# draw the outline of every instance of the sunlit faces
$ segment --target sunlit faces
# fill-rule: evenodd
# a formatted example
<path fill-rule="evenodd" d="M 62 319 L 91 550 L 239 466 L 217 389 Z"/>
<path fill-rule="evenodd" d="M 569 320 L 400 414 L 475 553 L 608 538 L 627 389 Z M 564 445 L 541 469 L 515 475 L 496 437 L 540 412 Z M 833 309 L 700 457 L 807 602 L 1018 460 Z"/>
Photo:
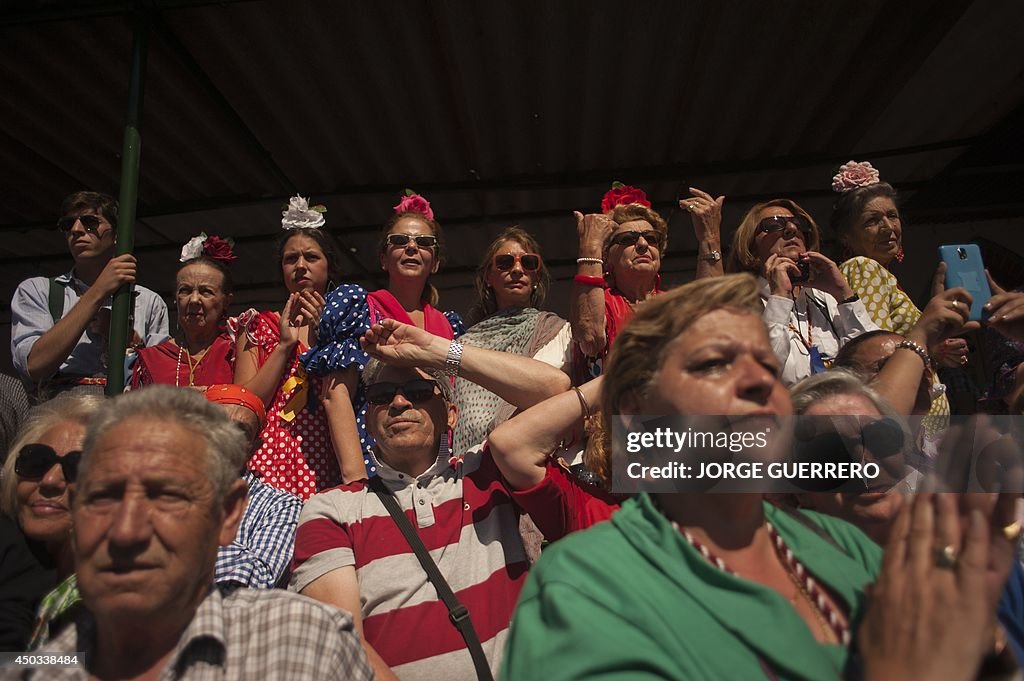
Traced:
<path fill-rule="evenodd" d="M 193 609 L 210 588 L 218 546 L 232 542 L 244 507 L 244 482 L 237 480 L 224 500 L 215 498 L 202 437 L 175 422 L 135 416 L 114 426 L 98 439 L 81 473 L 73 511 L 74 525 L 73 537 L 79 586 L 85 600 L 97 617 L 124 616 L 137 619 Z"/>
<path fill-rule="evenodd" d="M 607 265 L 614 276 L 631 271 L 641 273 L 657 273 L 660 269 L 661 247 L 654 235 L 659 234 L 647 220 L 635 220 L 618 225 L 610 240 L 607 256 Z M 641 235 L 631 235 L 630 232 L 637 232 Z"/>
<path fill-rule="evenodd" d="M 329 279 L 328 261 L 319 244 L 314 240 L 303 235 L 295 235 L 286 242 L 282 252 L 282 275 L 286 286 L 289 292 L 293 293 L 304 290 L 314 290 L 322 294 L 326 291 Z"/>
<path fill-rule="evenodd" d="M 188 338 L 215 333 L 220 321 L 225 315 L 232 296 L 223 292 L 224 274 L 214 267 L 204 263 L 196 263 L 182 267 L 176 277 L 176 297 L 178 322 Z"/>
<path fill-rule="evenodd" d="M 503 271 L 498 269 L 492 261 L 488 268 L 486 282 L 494 291 L 497 309 L 520 308 L 529 307 L 533 289 L 536 283 L 537 269 L 530 270 L 524 269 L 521 257 L 529 253 L 519 242 L 512 240 L 506 240 L 497 248 L 495 256 L 506 255 L 519 256 L 514 258 L 512 268 Z"/>
<path fill-rule="evenodd" d="M 775 254 L 797 261 L 799 254 L 807 251 L 807 247 L 804 234 L 795 224 L 791 224 L 786 229 L 772 233 L 756 231 L 754 236 L 756 253 L 761 264 L 766 262 L 769 256 Z M 760 211 L 758 217 L 758 223 L 766 218 L 776 216 L 793 217 L 793 213 L 787 208 L 780 206 L 768 206 Z"/>
<path fill-rule="evenodd" d="M 404 453 L 434 452 L 439 444 L 439 438 L 450 428 L 454 427 L 457 419 L 455 406 L 446 402 L 437 391 L 429 399 L 414 402 L 398 390 L 387 404 L 369 404 L 366 418 L 368 429 L 375 440 L 380 451 L 385 457 L 400 456 Z M 403 383 L 415 379 L 431 378 L 426 374 L 417 370 L 387 367 L 374 379 L 374 383 L 383 382 Z"/>
<path fill-rule="evenodd" d="M 869 257 L 885 265 L 895 258 L 902 246 L 902 227 L 899 212 L 893 200 L 885 196 L 878 196 L 866 203 L 860 216 L 847 236 L 848 246 L 853 254 Z"/>
<path fill-rule="evenodd" d="M 880 475 L 865 486 L 863 492 L 854 493 L 810 494 L 801 496 L 802 502 L 824 513 L 844 519 L 856 525 L 878 541 L 883 542 L 889 525 L 894 518 L 902 503 L 902 495 L 892 488 L 904 475 L 904 458 L 902 453 L 881 457 L 862 444 L 851 454 L 855 459 L 859 457 L 866 463 L 871 462 L 879 464 Z M 804 416 L 833 417 L 827 420 L 816 420 L 817 424 L 828 423 L 852 441 L 860 439 L 864 426 L 883 417 L 872 402 L 862 395 L 848 394 L 831 396 L 815 402 L 805 410 Z"/>
<path fill-rule="evenodd" d="M 399 220 L 389 231 L 389 235 L 403 235 L 411 237 L 403 246 L 387 244 L 380 257 L 382 268 L 392 277 L 421 278 L 425 280 L 430 274 L 437 272 L 439 265 L 437 246 L 422 246 L 416 243 L 416 236 L 435 236 L 430 225 L 424 220 L 413 217 L 406 217 Z"/>
<path fill-rule="evenodd" d="M 99 222 L 94 231 L 87 228 L 77 219 L 64 234 L 72 257 L 76 260 L 83 258 L 87 259 L 105 256 L 114 248 L 116 234 L 111 224 L 98 210 L 86 209 L 77 214 L 83 216 L 88 215 L 96 217 Z"/>
<path fill-rule="evenodd" d="M 759 316 L 751 312 L 726 309 L 718 309 L 702 316 L 666 347 L 664 360 L 654 379 L 644 413 L 692 415 L 726 415 L 755 418 L 792 415 L 792 406 L 788 391 L 778 378 L 779 364 L 772 350 L 764 324 Z"/>
<path fill-rule="evenodd" d="M 61 542 L 66 539 L 71 527 L 70 483 L 65 479 L 61 466 L 55 464 L 38 480 L 18 478 L 16 488 L 18 512 L 18 522 L 27 537 L 35 541 L 48 542 Z M 81 451 L 85 429 L 80 423 L 64 422 L 51 427 L 37 442 L 50 447 L 61 457 L 72 451 Z"/>

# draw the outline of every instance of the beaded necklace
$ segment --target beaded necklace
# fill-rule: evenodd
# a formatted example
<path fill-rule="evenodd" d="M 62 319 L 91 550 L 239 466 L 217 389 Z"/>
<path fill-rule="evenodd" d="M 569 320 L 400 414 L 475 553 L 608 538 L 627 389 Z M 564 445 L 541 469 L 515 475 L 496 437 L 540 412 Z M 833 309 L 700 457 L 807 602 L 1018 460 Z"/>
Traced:
<path fill-rule="evenodd" d="M 832 632 L 838 641 L 845 645 L 849 645 L 851 637 L 848 625 L 825 596 L 824 592 L 807 570 L 786 545 L 772 524 L 766 521 L 766 525 L 772 543 L 790 578 L 804 597 L 812 606 L 812 610 L 825 629 Z M 709 562 L 724 572 L 739 577 L 737 573 L 728 567 L 726 563 L 675 521 L 671 521 L 672 526 Z"/>
<path fill-rule="evenodd" d="M 182 364 L 182 360 L 183 352 L 187 359 L 189 370 L 187 386 L 191 387 L 195 385 L 195 373 L 207 351 L 205 350 L 198 355 L 194 364 L 192 355 L 189 351 L 179 346 L 179 350 L 175 373 L 175 387 L 181 387 L 180 378 L 180 371 Z"/>

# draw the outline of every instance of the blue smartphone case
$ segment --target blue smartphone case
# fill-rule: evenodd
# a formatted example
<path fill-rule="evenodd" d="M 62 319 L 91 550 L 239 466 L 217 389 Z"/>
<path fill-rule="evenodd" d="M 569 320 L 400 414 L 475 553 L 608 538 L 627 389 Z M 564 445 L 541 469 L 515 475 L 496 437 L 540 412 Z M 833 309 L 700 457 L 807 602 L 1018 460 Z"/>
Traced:
<path fill-rule="evenodd" d="M 990 299 L 992 295 L 985 272 L 979 247 L 975 244 L 955 244 L 939 246 L 939 257 L 946 265 L 945 285 L 947 289 L 957 287 L 966 288 L 973 298 L 969 320 L 980 321 L 988 316 L 983 309 L 984 304 Z"/>

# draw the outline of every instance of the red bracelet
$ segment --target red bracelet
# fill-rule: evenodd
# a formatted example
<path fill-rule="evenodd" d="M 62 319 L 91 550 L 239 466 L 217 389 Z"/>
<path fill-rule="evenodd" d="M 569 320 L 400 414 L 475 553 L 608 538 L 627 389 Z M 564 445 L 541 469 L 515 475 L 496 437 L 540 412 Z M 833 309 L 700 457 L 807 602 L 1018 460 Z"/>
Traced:
<path fill-rule="evenodd" d="M 602 288 L 609 288 L 603 277 L 595 276 L 591 276 L 580 274 L 576 274 L 573 279 L 574 283 L 587 286 Z"/>

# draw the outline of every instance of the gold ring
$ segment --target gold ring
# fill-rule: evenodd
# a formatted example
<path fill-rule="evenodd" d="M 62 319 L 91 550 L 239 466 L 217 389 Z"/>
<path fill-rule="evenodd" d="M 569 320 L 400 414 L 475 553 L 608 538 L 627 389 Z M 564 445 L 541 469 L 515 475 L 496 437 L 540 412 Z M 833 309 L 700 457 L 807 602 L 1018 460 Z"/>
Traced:
<path fill-rule="evenodd" d="M 957 562 L 957 556 L 956 551 L 952 545 L 947 545 L 935 551 L 935 564 L 938 568 L 951 570 L 955 569 Z"/>
<path fill-rule="evenodd" d="M 959 309 L 959 301 L 955 299 L 951 301 L 951 308 L 955 310 Z"/>
<path fill-rule="evenodd" d="M 1020 522 L 1015 521 L 1001 528 L 1002 532 L 1008 541 L 1014 542 L 1020 539 L 1023 529 Z"/>
<path fill-rule="evenodd" d="M 690 202 L 689 207 L 691 210 L 695 208 L 697 204 L 695 203 L 691 203 Z"/>

